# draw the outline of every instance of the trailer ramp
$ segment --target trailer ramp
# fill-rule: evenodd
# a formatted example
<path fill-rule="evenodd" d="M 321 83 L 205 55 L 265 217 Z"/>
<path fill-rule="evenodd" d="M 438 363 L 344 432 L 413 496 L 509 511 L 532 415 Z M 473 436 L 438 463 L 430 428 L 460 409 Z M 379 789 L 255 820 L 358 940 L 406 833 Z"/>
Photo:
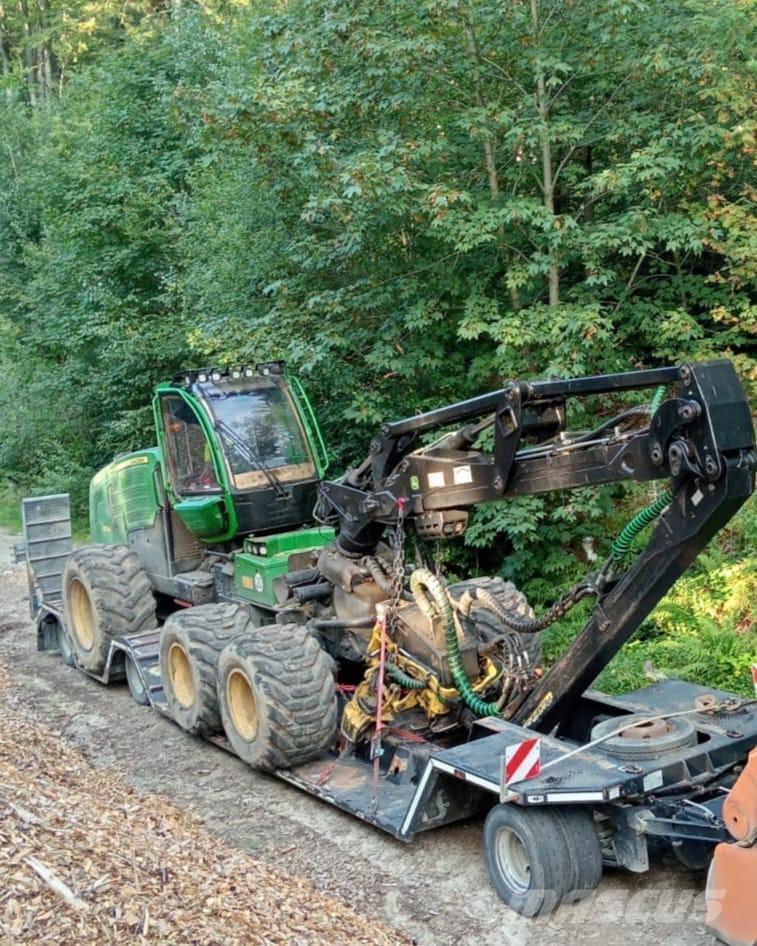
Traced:
<path fill-rule="evenodd" d="M 26 551 L 26 559 L 30 582 L 30 605 L 33 618 L 43 607 L 60 612 L 62 608 L 62 578 L 65 562 L 72 550 L 72 536 L 69 497 L 67 493 L 48 496 L 25 498 L 22 503 L 23 534 Z"/>

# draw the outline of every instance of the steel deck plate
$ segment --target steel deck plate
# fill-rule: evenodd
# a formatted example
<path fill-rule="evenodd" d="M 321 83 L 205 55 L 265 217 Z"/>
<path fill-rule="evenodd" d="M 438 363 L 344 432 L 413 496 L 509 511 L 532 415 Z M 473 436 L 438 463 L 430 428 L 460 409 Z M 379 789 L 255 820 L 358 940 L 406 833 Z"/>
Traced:
<path fill-rule="evenodd" d="M 276 776 L 318 797 L 403 840 L 410 840 L 402 835 L 402 825 L 416 792 L 416 785 L 411 783 L 395 783 L 385 776 L 380 777 L 375 805 L 371 764 L 361 759 L 328 757 L 288 770 L 278 770 Z"/>
<path fill-rule="evenodd" d="M 688 718 L 696 727 L 699 741 L 696 745 L 651 759 L 626 762 L 613 757 L 599 747 L 582 750 L 562 763 L 550 764 L 577 745 L 542 734 L 542 767 L 549 766 L 540 776 L 512 787 L 522 796 L 519 800 L 527 804 L 610 801 L 624 797 L 632 797 L 715 769 L 747 753 L 757 743 L 757 706 L 753 705 L 731 713 L 719 713 L 714 716 L 693 712 Z M 536 734 L 518 725 L 494 718 L 479 722 L 480 729 L 487 729 L 492 733 L 435 755 L 435 765 L 442 770 L 493 791 L 500 790 L 502 762 L 506 749 Z M 607 708 L 652 716 L 693 709 L 697 696 L 712 695 L 720 700 L 733 699 L 733 695 L 677 680 L 667 680 L 620 697 L 611 697 L 595 692 L 587 694 L 595 702 L 604 704 Z"/>

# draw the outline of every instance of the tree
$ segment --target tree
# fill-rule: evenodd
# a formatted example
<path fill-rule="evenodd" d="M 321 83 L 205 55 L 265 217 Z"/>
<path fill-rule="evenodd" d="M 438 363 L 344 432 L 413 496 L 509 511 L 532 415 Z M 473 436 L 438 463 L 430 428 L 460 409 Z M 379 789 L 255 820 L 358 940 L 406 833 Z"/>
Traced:
<path fill-rule="evenodd" d="M 755 384 L 753 287 L 755 251 L 752 208 L 753 86 L 748 67 L 754 40 L 753 1 L 661 3 L 648 0 L 517 0 L 513 2 L 300 0 L 243 7 L 130 6 L 117 15 L 103 0 L 93 26 L 77 7 L 53 7 L 48 31 L 33 27 L 35 50 L 45 40 L 65 78 L 62 100 L 31 109 L 22 18 L 15 8 L 0 19 L 7 101 L 0 150 L 0 268 L 7 374 L 34 397 L 34 417 L 45 418 L 45 380 L 54 377 L 75 418 L 70 435 L 82 480 L 114 450 L 150 437 L 147 405 L 151 383 L 183 362 L 285 357 L 307 376 L 339 463 L 360 457 L 377 423 L 498 386 L 504 377 L 583 374 L 727 353 Z M 576 496 L 568 507 L 545 498 L 480 511 L 467 536 L 482 564 L 499 569 L 506 550 L 510 568 L 524 575 L 571 570 L 586 538 L 602 543 L 616 490 Z M 21 478 L 35 479 L 40 456 L 4 427 L 0 461 Z M 21 377 L 13 366 L 22 359 L 34 368 Z M 571 419 L 588 423 L 580 404 Z"/>

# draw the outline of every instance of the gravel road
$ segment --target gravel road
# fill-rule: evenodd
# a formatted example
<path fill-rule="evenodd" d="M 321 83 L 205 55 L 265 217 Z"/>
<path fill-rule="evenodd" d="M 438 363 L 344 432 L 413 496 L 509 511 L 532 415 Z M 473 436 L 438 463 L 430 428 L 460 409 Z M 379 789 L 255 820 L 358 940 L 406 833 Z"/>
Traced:
<path fill-rule="evenodd" d="M 28 616 L 24 568 L 7 564 L 15 537 L 0 532 L 0 655 L 18 683 L 17 702 L 83 752 L 95 766 L 111 769 L 134 787 L 163 794 L 180 806 L 195 810 L 210 831 L 277 868 L 306 879 L 329 895 L 343 899 L 362 915 L 377 917 L 426 946 L 587 946 L 626 946 L 664 943 L 668 946 L 713 946 L 714 941 L 704 929 L 703 877 L 687 873 L 674 861 L 658 864 L 647 875 L 608 872 L 595 896 L 546 920 L 524 921 L 501 904 L 488 880 L 481 849 L 481 822 L 476 820 L 426 833 L 408 846 L 274 778 L 255 773 L 238 760 L 207 743 L 188 737 L 169 721 L 133 702 L 125 686 L 104 687 L 65 666 L 57 655 L 37 654 Z"/>

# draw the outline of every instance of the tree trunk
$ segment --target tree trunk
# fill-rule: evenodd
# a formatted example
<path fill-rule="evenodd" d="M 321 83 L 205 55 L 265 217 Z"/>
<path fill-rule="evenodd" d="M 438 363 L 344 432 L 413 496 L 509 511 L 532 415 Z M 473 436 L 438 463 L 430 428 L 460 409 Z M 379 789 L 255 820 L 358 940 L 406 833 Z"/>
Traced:
<path fill-rule="evenodd" d="M 593 171 L 593 147 L 587 146 L 584 152 L 584 170 L 587 178 L 591 178 Z M 587 224 L 593 223 L 594 217 L 593 203 L 589 200 L 586 201 L 584 215 L 584 219 Z"/>
<path fill-rule="evenodd" d="M 466 17 L 463 21 L 468 44 L 468 50 L 473 68 L 473 75 L 474 93 L 477 106 L 483 110 L 487 104 L 481 79 L 481 54 L 475 31 L 470 20 Z M 498 201 L 500 192 L 496 160 L 496 150 L 494 142 L 487 136 L 484 141 L 484 156 L 491 199 L 494 204 Z M 500 225 L 497 230 L 498 248 L 507 268 L 511 264 L 512 254 L 506 246 L 504 228 Z M 516 312 L 521 306 L 520 298 L 516 288 L 510 286 L 509 291 L 511 306 Z"/>
<path fill-rule="evenodd" d="M 540 123 L 540 131 L 542 150 L 542 186 L 544 206 L 553 217 L 555 213 L 555 202 L 552 147 L 550 139 L 549 114 L 549 102 L 544 71 L 541 61 L 537 61 L 536 87 L 537 97 L 537 107 Z M 559 304 L 560 280 L 559 268 L 556 261 L 549 265 L 548 276 L 548 286 L 549 302 L 550 306 Z M 531 0 L 531 10 L 535 44 L 540 45 L 539 0 Z"/>
<path fill-rule="evenodd" d="M 38 102 L 37 87 L 37 66 L 35 52 L 32 43 L 32 33 L 28 5 L 26 0 L 19 0 L 18 6 L 21 17 L 24 42 L 24 62 L 26 74 L 26 81 L 30 104 L 34 107 Z"/>
<path fill-rule="evenodd" d="M 52 96 L 55 80 L 53 54 L 46 38 L 39 47 L 39 80 L 40 92 L 43 99 L 47 100 Z M 40 29 L 46 34 L 50 24 L 49 11 L 49 0 L 37 0 L 40 16 Z"/>
<path fill-rule="evenodd" d="M 0 19 L 0 62 L 2 62 L 2 73 L 4 77 L 8 77 L 11 70 L 11 62 L 9 52 L 10 47 L 8 41 L 7 36 L 2 26 L 2 20 Z M 8 86 L 5 93 L 6 100 L 11 101 L 13 96 L 12 89 Z M 2 8 L 0 8 L 0 17 L 2 13 Z"/>
<path fill-rule="evenodd" d="M 2 64 L 2 72 L 4 76 L 8 76 L 11 68 L 10 47 L 7 29 L 5 23 L 5 10 L 3 4 L 0 2 L 0 61 Z"/>

